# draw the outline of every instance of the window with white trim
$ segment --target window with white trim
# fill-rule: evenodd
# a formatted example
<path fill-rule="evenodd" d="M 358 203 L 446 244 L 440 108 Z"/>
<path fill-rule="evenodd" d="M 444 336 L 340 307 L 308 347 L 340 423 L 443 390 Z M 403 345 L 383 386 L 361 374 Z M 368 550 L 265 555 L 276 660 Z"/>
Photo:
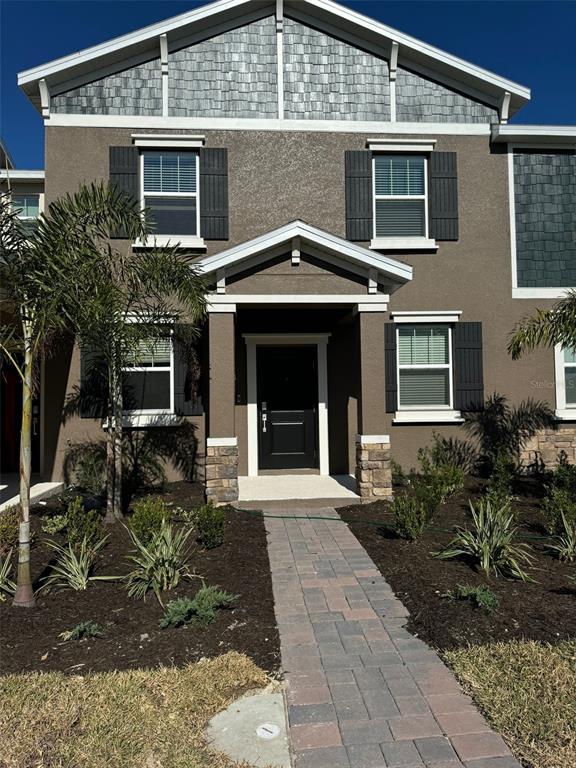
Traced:
<path fill-rule="evenodd" d="M 168 331 L 166 336 L 149 340 L 142 340 L 139 344 L 137 349 L 130 354 L 123 368 L 122 378 L 124 402 L 124 410 L 133 413 L 146 413 L 151 414 L 174 413 L 174 354 L 172 333 Z"/>
<path fill-rule="evenodd" d="M 556 349 L 556 386 L 557 408 L 562 411 L 574 411 L 573 418 L 576 418 L 576 349 L 558 347 Z"/>
<path fill-rule="evenodd" d="M 11 201 L 12 208 L 23 225 L 25 230 L 29 232 L 33 231 L 36 227 L 40 211 L 40 194 L 12 194 Z"/>
<path fill-rule="evenodd" d="M 453 385 L 451 339 L 452 331 L 449 325 L 425 324 L 410 325 L 398 324 L 397 329 L 398 394 L 398 410 L 424 410 L 451 409 L 453 405 Z"/>
<path fill-rule="evenodd" d="M 148 208 L 152 222 L 154 234 L 173 236 L 199 236 L 199 198 L 198 189 L 199 167 L 199 153 L 190 151 L 144 151 L 141 156 L 142 170 L 142 206 Z"/>
<path fill-rule="evenodd" d="M 374 215 L 374 238 L 407 237 L 427 237 L 427 159 L 424 155 L 410 154 L 377 154 L 373 155 Z"/>

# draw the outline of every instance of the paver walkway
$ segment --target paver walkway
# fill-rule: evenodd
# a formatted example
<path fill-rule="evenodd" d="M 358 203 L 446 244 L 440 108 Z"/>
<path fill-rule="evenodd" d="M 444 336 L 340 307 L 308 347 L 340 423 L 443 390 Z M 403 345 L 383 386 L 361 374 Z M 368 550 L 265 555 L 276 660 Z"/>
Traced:
<path fill-rule="evenodd" d="M 521 768 L 499 735 L 494 733 L 435 652 L 404 629 L 408 614 L 355 536 L 344 523 L 313 520 L 313 516 L 336 517 L 338 513 L 332 508 L 309 511 L 310 519 L 282 519 L 266 518 L 276 613 L 280 633 L 282 665 L 287 683 L 289 730 L 296 768 L 478 768 Z M 295 509 L 277 514 L 308 517 L 306 510 Z"/>

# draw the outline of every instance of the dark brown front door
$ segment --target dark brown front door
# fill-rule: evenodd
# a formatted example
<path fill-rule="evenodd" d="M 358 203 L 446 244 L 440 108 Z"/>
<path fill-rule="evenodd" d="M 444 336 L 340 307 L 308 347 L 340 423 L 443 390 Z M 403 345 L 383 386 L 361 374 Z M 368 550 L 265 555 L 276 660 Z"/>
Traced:
<path fill-rule="evenodd" d="M 257 381 L 259 437 L 259 465 L 261 469 L 293 469 L 317 467 L 317 406 L 318 400 L 317 377 L 317 346 L 291 346 L 269 347 L 264 346 L 257 349 Z"/>

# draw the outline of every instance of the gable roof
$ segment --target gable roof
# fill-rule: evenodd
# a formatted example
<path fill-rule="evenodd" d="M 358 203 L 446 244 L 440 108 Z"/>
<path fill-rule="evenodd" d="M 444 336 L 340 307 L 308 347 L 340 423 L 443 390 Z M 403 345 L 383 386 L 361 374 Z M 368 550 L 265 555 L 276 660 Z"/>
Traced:
<path fill-rule="evenodd" d="M 295 220 L 277 229 L 214 255 L 206 257 L 195 264 L 201 274 L 210 275 L 222 269 L 234 267 L 235 271 L 255 257 L 266 254 L 271 258 L 284 248 L 286 251 L 291 250 L 294 239 L 299 240 L 301 249 L 306 251 L 306 246 L 313 248 L 313 254 L 322 258 L 322 254 L 335 257 L 343 262 L 347 262 L 353 267 L 376 271 L 382 282 L 398 287 L 412 279 L 412 267 L 400 261 L 376 253 L 299 220 Z"/>
<path fill-rule="evenodd" d="M 18 83 L 34 104 L 40 109 L 40 81 L 44 79 L 48 87 L 56 91 L 70 81 L 88 80 L 96 72 L 121 70 L 126 60 L 160 57 L 159 36 L 166 35 L 169 49 L 177 48 L 179 42 L 192 34 L 207 37 L 217 33 L 219 25 L 237 21 L 239 25 L 274 13 L 276 4 L 268 0 L 218 0 L 212 3 L 92 47 L 19 73 Z M 513 114 L 531 98 L 529 89 L 370 18 L 330 0 L 278 0 L 284 7 L 284 13 L 302 21 L 326 24 L 344 39 L 353 39 L 389 59 L 393 43 L 397 44 L 399 61 L 431 72 L 440 79 L 481 96 L 497 106 L 510 94 L 509 115 Z"/>

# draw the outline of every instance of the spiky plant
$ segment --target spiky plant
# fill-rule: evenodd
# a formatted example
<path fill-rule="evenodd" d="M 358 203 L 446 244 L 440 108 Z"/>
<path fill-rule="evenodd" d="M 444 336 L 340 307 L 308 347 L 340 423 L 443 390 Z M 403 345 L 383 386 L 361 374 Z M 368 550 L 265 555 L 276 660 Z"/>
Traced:
<path fill-rule="evenodd" d="M 67 587 L 77 591 L 84 591 L 92 581 L 108 581 L 117 580 L 116 576 L 93 575 L 93 569 L 99 552 L 110 537 L 106 536 L 96 541 L 92 541 L 85 535 L 78 548 L 70 544 L 62 546 L 55 542 L 48 542 L 48 544 L 56 554 L 56 563 L 52 566 L 51 571 L 43 581 L 43 588 L 50 589 L 54 588 L 61 589 Z"/>
<path fill-rule="evenodd" d="M 0 557 L 0 601 L 3 602 L 7 596 L 11 596 L 14 594 L 16 586 L 14 582 L 11 578 L 12 566 L 11 562 L 12 550 L 10 550 L 4 558 Z"/>

